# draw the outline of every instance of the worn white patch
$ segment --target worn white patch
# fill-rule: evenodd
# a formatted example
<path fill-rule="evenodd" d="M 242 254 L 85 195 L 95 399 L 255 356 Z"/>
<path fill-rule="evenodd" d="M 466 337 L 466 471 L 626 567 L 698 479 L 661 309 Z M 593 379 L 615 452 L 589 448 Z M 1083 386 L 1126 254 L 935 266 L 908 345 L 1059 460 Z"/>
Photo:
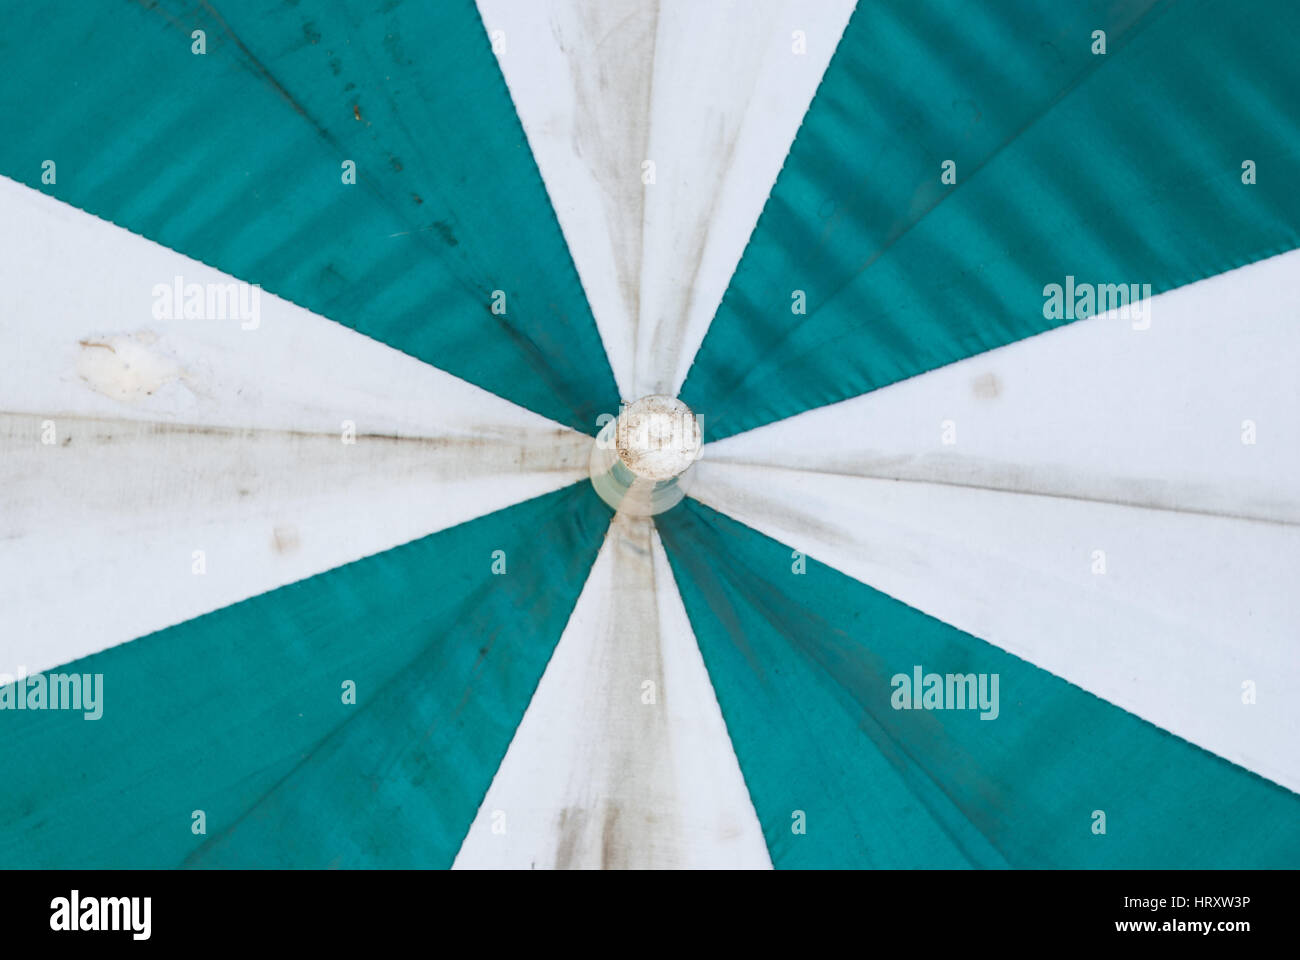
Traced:
<path fill-rule="evenodd" d="M 176 360 L 157 350 L 157 336 L 148 331 L 140 331 L 133 335 L 89 336 L 78 341 L 81 350 L 77 358 L 76 373 L 91 389 L 122 403 L 134 404 L 173 385 L 179 390 L 184 390 L 185 372 Z"/>

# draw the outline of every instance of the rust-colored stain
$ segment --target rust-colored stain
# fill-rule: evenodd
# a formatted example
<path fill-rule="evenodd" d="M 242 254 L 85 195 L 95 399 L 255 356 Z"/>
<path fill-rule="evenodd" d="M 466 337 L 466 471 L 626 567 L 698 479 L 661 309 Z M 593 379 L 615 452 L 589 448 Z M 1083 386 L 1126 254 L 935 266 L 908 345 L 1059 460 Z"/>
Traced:
<path fill-rule="evenodd" d="M 1003 384 L 999 377 L 991 372 L 987 372 L 973 379 L 971 386 L 973 395 L 979 399 L 990 400 L 999 398 L 1003 391 Z"/>
<path fill-rule="evenodd" d="M 111 344 L 84 340 L 79 340 L 78 343 L 82 348 L 99 348 L 106 349 L 115 354 L 116 350 Z"/>
<path fill-rule="evenodd" d="M 274 551 L 278 554 L 285 554 L 294 552 L 300 547 L 300 540 L 296 525 L 278 525 L 273 529 L 272 538 L 272 544 Z"/>

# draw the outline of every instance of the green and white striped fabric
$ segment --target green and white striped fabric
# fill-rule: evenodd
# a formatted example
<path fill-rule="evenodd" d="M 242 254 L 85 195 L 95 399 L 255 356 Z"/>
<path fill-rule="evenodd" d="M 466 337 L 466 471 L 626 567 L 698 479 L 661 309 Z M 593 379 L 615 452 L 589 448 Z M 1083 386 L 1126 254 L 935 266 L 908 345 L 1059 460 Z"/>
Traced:
<path fill-rule="evenodd" d="M 1300 867 L 1300 240 L 1300 6 L 1289 0 L 998 0 L 438 0 L 106 2 L 7 9 L 0 94 L 0 621 L 0 867 Z M 649 520 L 607 508 L 588 476 L 593 437 L 620 405 L 654 393 L 679 396 L 701 420 L 705 444 L 681 504 Z"/>

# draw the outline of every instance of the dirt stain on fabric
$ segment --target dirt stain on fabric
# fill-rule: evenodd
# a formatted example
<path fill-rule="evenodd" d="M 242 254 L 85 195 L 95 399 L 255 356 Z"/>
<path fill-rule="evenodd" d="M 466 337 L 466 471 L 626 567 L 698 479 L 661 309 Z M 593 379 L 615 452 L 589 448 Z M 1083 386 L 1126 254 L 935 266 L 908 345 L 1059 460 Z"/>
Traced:
<path fill-rule="evenodd" d="M 296 552 L 301 544 L 297 527 L 291 524 L 276 525 L 272 533 L 272 545 L 276 554 L 283 555 Z"/>
<path fill-rule="evenodd" d="M 999 377 L 991 371 L 974 378 L 971 384 L 972 393 L 977 398 L 985 400 L 993 400 L 1001 396 L 1003 392 L 1003 384 Z"/>

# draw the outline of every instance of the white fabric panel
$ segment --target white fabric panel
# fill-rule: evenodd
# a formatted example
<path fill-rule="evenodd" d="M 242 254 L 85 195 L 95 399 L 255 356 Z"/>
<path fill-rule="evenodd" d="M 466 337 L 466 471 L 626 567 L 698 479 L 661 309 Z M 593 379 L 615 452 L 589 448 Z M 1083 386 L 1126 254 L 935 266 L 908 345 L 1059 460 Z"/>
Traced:
<path fill-rule="evenodd" d="M 890 479 L 931 481 L 1300 523 L 1300 323 L 1300 249 L 1154 297 L 1149 302 L 1151 329 L 1141 330 L 1114 314 L 1074 323 L 870 393 L 705 446 L 708 460 L 756 463 Z M 1257 443 L 1243 444 L 1243 422 L 1255 423 Z M 956 443 L 943 444 L 943 422 L 952 421 Z"/>
<path fill-rule="evenodd" d="M 612 0 L 587 4 L 570 0 L 477 0 L 486 29 L 495 37 L 499 60 L 593 310 L 623 399 L 629 401 L 650 393 L 677 394 L 855 4 L 855 0 Z M 654 163 L 654 184 L 643 184 L 644 163 Z"/>
<path fill-rule="evenodd" d="M 1300 443 L 1300 323 L 1300 250 L 1153 298 L 1149 331 L 1114 316 L 1079 322 L 842 403 L 809 412 L 706 446 L 690 495 L 933 616 L 987 640 L 1199 745 L 1295 790 L 1300 790 L 1300 700 L 1290 694 L 1300 686 Z M 1256 443 L 1243 443 L 1245 419 L 1255 423 Z M 955 444 L 943 444 L 943 420 L 955 427 Z M 1257 703 L 1242 702 L 1246 682 L 1255 683 Z M 1096 551 L 1104 551 L 1105 573 L 1098 573 Z"/>
<path fill-rule="evenodd" d="M 570 620 L 457 857 L 456 868 L 769 868 L 770 858 L 707 673 L 660 542 L 651 521 L 618 515 L 615 519 Z"/>
<path fill-rule="evenodd" d="M 256 327 L 245 330 L 239 319 L 158 320 L 152 312 L 154 286 L 183 276 L 185 284 L 234 283 L 234 279 L 5 178 L 0 180 L 0 343 L 8 359 L 0 389 L 0 674 L 50 667 L 583 479 L 592 440 L 355 332 L 263 292 Z M 205 551 L 206 573 L 193 574 L 195 550 Z M 354 424 L 356 443 L 344 443 L 344 420 Z"/>

